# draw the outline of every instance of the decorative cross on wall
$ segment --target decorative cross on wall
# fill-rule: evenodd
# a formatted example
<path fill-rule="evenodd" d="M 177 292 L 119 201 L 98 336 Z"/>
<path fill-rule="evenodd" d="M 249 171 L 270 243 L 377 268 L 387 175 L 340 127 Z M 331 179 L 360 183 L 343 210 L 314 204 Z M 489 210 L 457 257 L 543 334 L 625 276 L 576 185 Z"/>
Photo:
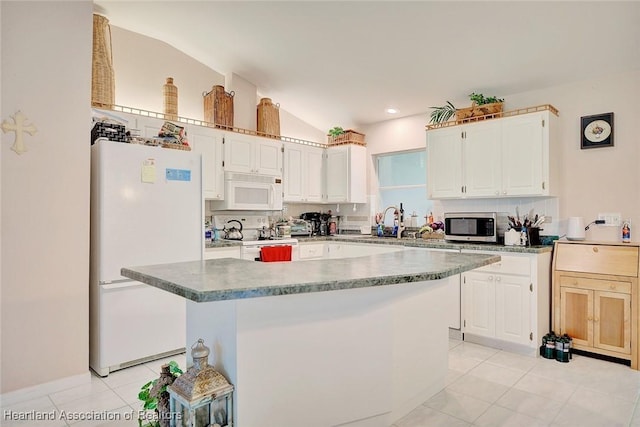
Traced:
<path fill-rule="evenodd" d="M 23 137 L 23 133 L 25 132 L 32 136 L 37 132 L 37 128 L 33 124 L 25 125 L 27 118 L 21 111 L 18 111 L 12 116 L 14 123 L 12 123 L 7 120 L 4 120 L 1 125 L 2 131 L 5 133 L 11 131 L 15 132 L 15 140 L 11 149 L 18 154 L 21 154 L 27 151 L 27 149 L 24 144 Z"/>

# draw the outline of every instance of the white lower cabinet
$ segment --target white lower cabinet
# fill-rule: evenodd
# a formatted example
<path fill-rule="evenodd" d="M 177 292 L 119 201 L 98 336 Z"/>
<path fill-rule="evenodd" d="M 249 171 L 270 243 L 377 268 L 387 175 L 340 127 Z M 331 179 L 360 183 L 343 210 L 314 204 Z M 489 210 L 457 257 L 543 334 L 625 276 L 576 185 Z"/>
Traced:
<path fill-rule="evenodd" d="M 537 348 L 543 335 L 549 331 L 550 299 L 549 277 L 550 269 L 550 252 L 540 254 L 526 254 L 500 253 L 502 260 L 497 263 L 463 273 L 461 277 L 462 285 L 462 330 L 468 340 L 472 341 L 477 337 L 490 339 L 496 343 L 506 343 L 522 345 L 531 348 Z M 491 253 L 478 251 L 461 251 L 473 253 Z"/>
<path fill-rule="evenodd" d="M 204 260 L 214 259 L 229 258 L 240 258 L 240 250 L 241 250 L 240 246 L 233 246 L 235 247 L 211 248 L 206 248 L 204 252 L 204 257 L 203 255 Z"/>
<path fill-rule="evenodd" d="M 324 259 L 325 254 L 325 243 L 299 243 L 300 253 L 300 260 Z"/>

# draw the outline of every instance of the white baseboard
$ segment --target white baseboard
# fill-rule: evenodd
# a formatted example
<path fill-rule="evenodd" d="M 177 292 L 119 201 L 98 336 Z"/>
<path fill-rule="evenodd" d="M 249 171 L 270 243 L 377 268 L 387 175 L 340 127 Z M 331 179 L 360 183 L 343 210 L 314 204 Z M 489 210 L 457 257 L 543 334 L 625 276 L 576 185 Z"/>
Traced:
<path fill-rule="evenodd" d="M 452 339 L 462 340 L 463 339 L 463 335 L 460 329 L 449 328 L 449 338 Z"/>
<path fill-rule="evenodd" d="M 523 355 L 537 357 L 539 349 L 530 347 L 525 345 L 508 342 L 496 339 L 479 336 L 467 333 L 463 333 L 463 341 L 482 345 Z"/>
<path fill-rule="evenodd" d="M 20 402 L 40 397 L 81 385 L 87 384 L 91 382 L 91 374 L 88 370 L 86 373 L 71 376 L 32 386 L 27 387 L 6 393 L 0 394 L 0 406 L 4 408 Z"/>

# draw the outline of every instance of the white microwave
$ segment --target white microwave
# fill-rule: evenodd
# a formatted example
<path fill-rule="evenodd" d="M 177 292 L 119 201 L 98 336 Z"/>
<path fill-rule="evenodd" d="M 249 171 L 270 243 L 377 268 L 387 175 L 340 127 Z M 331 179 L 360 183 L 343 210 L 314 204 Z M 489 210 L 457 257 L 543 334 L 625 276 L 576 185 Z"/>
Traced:
<path fill-rule="evenodd" d="M 225 197 L 223 201 L 214 202 L 215 209 L 228 210 L 282 210 L 283 206 L 283 195 L 282 178 L 272 176 L 240 173 L 232 172 L 224 172 Z"/>

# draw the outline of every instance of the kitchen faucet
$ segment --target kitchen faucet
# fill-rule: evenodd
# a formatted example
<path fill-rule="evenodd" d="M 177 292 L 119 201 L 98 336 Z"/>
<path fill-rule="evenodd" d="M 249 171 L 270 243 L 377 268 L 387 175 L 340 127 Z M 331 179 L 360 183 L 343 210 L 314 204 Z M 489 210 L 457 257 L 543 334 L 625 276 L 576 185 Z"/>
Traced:
<path fill-rule="evenodd" d="M 383 213 L 382 218 L 383 224 L 388 210 L 393 209 L 394 211 L 394 230 L 396 227 L 395 221 L 398 221 L 396 233 L 396 237 L 399 239 L 402 235 L 402 233 L 405 229 L 404 222 L 404 212 L 403 205 L 404 204 L 400 203 L 400 210 L 395 206 L 390 206 L 385 209 Z"/>

